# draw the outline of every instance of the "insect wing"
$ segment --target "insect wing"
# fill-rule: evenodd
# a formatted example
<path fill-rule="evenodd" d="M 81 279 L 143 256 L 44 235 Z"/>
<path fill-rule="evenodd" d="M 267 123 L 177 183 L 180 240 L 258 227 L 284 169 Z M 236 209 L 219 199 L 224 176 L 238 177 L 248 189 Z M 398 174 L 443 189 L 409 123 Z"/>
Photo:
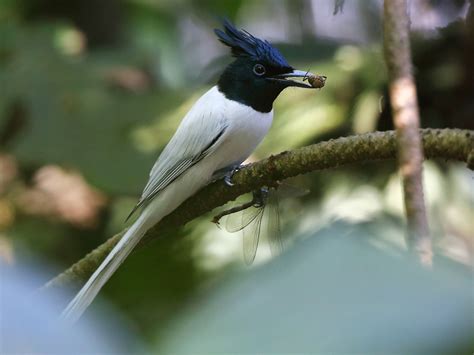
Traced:
<path fill-rule="evenodd" d="M 262 220 L 264 213 L 264 206 L 260 207 L 253 207 L 243 211 L 242 216 L 242 224 L 246 223 L 249 219 L 250 221 L 243 230 L 243 250 L 244 260 L 247 265 L 251 265 L 255 258 L 257 250 L 260 237 L 261 230 Z M 256 214 L 252 211 L 247 210 L 257 210 L 258 213 Z M 251 214 L 252 217 L 247 217 L 246 214 Z"/>
<path fill-rule="evenodd" d="M 227 216 L 226 221 L 225 228 L 228 232 L 233 233 L 243 230 L 257 218 L 261 212 L 261 208 L 252 206 L 242 211 L 237 212 L 231 214 Z"/>

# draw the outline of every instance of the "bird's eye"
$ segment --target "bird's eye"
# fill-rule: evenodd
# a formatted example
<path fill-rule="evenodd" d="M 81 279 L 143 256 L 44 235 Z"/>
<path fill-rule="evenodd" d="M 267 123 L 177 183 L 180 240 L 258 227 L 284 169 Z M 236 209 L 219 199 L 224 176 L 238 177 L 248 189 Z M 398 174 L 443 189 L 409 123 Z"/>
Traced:
<path fill-rule="evenodd" d="M 265 67 L 261 64 L 257 64 L 253 67 L 253 71 L 256 75 L 261 76 L 265 74 L 266 72 L 266 71 Z"/>

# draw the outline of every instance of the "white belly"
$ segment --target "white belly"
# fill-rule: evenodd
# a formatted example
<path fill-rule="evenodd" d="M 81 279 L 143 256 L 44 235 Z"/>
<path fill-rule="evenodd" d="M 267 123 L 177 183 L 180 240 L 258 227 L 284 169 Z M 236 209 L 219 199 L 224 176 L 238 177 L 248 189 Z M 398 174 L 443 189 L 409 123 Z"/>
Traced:
<path fill-rule="evenodd" d="M 204 106 L 213 104 L 214 111 L 212 117 L 205 118 L 220 120 L 226 128 L 222 140 L 218 145 L 215 150 L 185 172 L 156 196 L 143 212 L 149 215 L 147 220 L 150 227 L 181 204 L 185 200 L 210 181 L 215 171 L 234 165 L 239 164 L 248 158 L 267 133 L 272 123 L 273 111 L 265 114 L 254 110 L 250 107 L 228 99 L 214 87 L 203 98 Z M 190 124 L 184 129 L 200 129 Z M 180 133 L 179 129 L 175 136 Z"/>
<path fill-rule="evenodd" d="M 216 150 L 214 158 L 218 163 L 216 169 L 221 169 L 232 164 L 239 164 L 249 157 L 266 135 L 271 125 L 273 117 L 273 110 L 267 113 L 263 113 L 256 111 L 250 107 L 237 102 L 225 99 L 227 100 L 224 114 L 228 122 L 229 126 L 225 134 L 225 139 L 221 146 Z"/>

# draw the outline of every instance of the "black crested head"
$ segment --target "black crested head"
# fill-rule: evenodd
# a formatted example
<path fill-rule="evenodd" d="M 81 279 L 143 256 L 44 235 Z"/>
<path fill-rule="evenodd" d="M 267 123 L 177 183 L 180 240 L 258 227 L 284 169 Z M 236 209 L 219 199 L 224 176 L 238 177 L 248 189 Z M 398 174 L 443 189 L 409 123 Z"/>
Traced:
<path fill-rule="evenodd" d="M 270 64 L 281 69 L 292 70 L 292 68 L 280 52 L 267 41 L 255 37 L 246 31 L 244 30 L 238 30 L 227 20 L 223 21 L 224 31 L 215 28 L 215 33 L 220 41 L 231 48 L 232 55 L 237 58 L 242 57 Z"/>
<path fill-rule="evenodd" d="M 231 53 L 237 59 L 225 69 L 218 82 L 218 88 L 227 98 L 247 105 L 260 112 L 270 112 L 274 101 L 283 89 L 290 86 L 311 87 L 300 82 L 290 80 L 286 77 L 302 76 L 300 72 L 296 73 L 280 52 L 267 41 L 255 37 L 246 31 L 237 29 L 227 20 L 223 21 L 224 30 L 215 29 L 215 33 L 220 41 L 231 48 Z"/>

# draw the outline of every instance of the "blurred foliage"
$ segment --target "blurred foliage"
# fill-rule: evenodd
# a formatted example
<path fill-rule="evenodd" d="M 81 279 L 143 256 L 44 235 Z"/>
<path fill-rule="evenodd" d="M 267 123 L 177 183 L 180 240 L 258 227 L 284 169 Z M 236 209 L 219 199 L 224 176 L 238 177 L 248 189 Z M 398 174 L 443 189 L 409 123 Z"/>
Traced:
<path fill-rule="evenodd" d="M 193 102 L 214 83 L 229 59 L 227 50 L 216 41 L 211 29 L 219 25 L 219 17 L 227 16 L 246 29 L 275 43 L 294 67 L 326 75 L 329 81 L 322 91 L 288 90 L 276 102 L 273 130 L 250 159 L 258 159 L 274 153 L 337 136 L 391 128 L 391 118 L 386 96 L 386 74 L 380 48 L 380 1 L 347 1 L 334 17 L 334 2 L 300 0 L 181 1 L 136 0 L 108 1 L 4 0 L 0 4 L 0 257 L 7 254 L 13 268 L 31 254 L 63 269 L 125 226 L 123 222 L 146 181 L 150 167 Z M 159 343 L 170 320 L 197 294 L 218 286 L 230 270 L 242 268 L 240 237 L 223 232 L 209 222 L 212 216 L 206 216 L 134 253 L 104 289 L 103 295 L 130 320 L 144 339 Z M 370 224 L 387 254 L 404 252 L 402 239 L 403 211 L 395 162 L 384 162 L 315 173 L 294 179 L 294 183 L 312 191 L 303 198 L 284 201 L 281 206 L 284 229 L 290 244 L 298 244 L 299 236 L 310 235 L 339 219 L 358 224 L 382 219 L 383 223 Z M 465 1 L 446 2 L 422 1 L 412 11 L 439 19 L 428 23 L 423 16 L 413 16 L 414 36 L 413 47 L 423 126 L 473 128 L 474 96 L 472 58 L 474 38 L 472 10 Z M 428 162 L 425 169 L 426 191 L 437 252 L 464 266 L 473 260 L 473 191 L 469 173 L 460 165 Z M 95 211 L 94 224 L 75 219 L 79 202 L 84 209 Z M 59 198 L 77 189 L 63 181 L 79 181 L 83 194 L 71 194 L 71 199 Z M 271 257 L 263 244 L 257 256 L 257 265 Z M 323 262 L 331 268 L 330 259 Z"/>
<path fill-rule="evenodd" d="M 473 347 L 471 317 L 467 312 L 471 304 L 469 271 L 459 269 L 455 263 L 439 258 L 436 273 L 424 270 L 405 254 L 393 253 L 393 247 L 382 244 L 379 235 L 362 225 L 355 226 L 337 223 L 330 228 L 308 236 L 283 257 L 258 268 L 252 275 L 235 274 L 216 290 L 202 294 L 168 329 L 166 340 L 159 348 L 164 353 L 350 353 L 361 354 L 394 352 L 398 353 L 465 354 Z M 442 324 L 436 318 L 442 315 Z"/>

